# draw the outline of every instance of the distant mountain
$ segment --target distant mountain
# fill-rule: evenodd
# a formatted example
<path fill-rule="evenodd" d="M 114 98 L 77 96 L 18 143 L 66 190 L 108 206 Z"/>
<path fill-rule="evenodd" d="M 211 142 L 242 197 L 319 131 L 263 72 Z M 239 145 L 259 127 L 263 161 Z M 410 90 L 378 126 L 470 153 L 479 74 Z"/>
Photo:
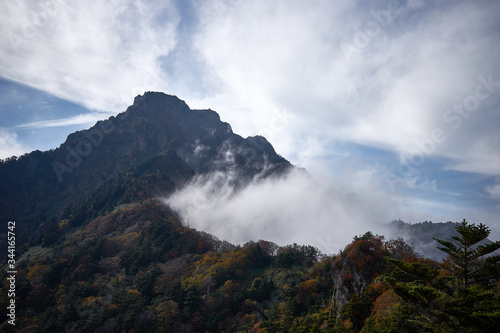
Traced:
<path fill-rule="evenodd" d="M 35 151 L 17 158 L 10 158 L 0 162 L 0 221 L 4 226 L 7 221 L 17 221 L 17 243 L 29 241 L 49 244 L 58 237 L 61 220 L 71 227 L 79 226 L 95 217 L 111 211 L 117 206 L 168 194 L 180 187 L 196 175 L 219 171 L 238 173 L 236 187 L 256 177 L 278 176 L 293 167 L 288 161 L 276 153 L 272 146 L 264 137 L 258 136 L 243 138 L 233 132 L 229 124 L 221 121 L 219 115 L 211 110 L 192 110 L 185 102 L 174 96 L 156 92 L 149 92 L 135 98 L 134 103 L 124 112 L 97 123 L 92 128 L 71 134 L 59 148 L 45 152 Z"/>
<path fill-rule="evenodd" d="M 448 240 L 453 236 L 460 236 L 455 228 L 459 223 L 450 221 L 445 223 L 435 223 L 428 221 L 412 224 L 397 220 L 398 221 L 393 221 L 389 224 L 390 232 L 392 237 L 401 237 L 419 253 L 425 257 L 437 260 L 441 260 L 448 257 L 445 253 L 437 248 L 442 246 L 436 241 L 433 238 Z M 486 244 L 492 241 L 486 240 Z M 481 242 L 478 244 L 482 244 L 485 242 Z"/>

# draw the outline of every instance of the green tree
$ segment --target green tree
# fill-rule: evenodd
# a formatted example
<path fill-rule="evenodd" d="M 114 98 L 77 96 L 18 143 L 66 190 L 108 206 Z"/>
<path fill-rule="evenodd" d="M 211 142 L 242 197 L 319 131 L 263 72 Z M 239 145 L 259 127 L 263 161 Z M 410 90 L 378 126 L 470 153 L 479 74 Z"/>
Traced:
<path fill-rule="evenodd" d="M 444 247 L 437 247 L 448 254 L 451 262 L 451 267 L 447 268 L 453 273 L 455 277 L 459 278 L 464 286 L 468 287 L 476 283 L 488 283 L 498 278 L 498 264 L 500 261 L 500 255 L 495 255 L 484 258 L 486 255 L 490 254 L 500 248 L 500 241 L 482 245 L 476 245 L 480 242 L 486 239 L 490 233 L 490 229 L 483 224 L 476 225 L 470 224 L 464 219 L 462 223 L 455 228 L 461 236 L 452 236 L 450 240 L 444 240 L 433 238 Z"/>
<path fill-rule="evenodd" d="M 480 241 L 485 239 L 490 233 L 489 228 L 482 224 L 468 224 L 465 220 L 455 228 L 460 236 L 453 236 L 450 241 L 436 239 L 443 247 L 438 248 L 449 254 L 449 259 L 440 266 L 421 260 L 398 260 L 391 258 L 386 258 L 395 268 L 389 275 L 387 280 L 397 294 L 418 313 L 417 317 L 425 329 L 434 332 L 500 332 L 500 301 L 498 297 L 498 290 L 493 282 L 499 277 L 498 268 L 499 256 L 483 257 L 500 248 L 500 242 L 496 242 L 485 245 L 476 245 Z"/>

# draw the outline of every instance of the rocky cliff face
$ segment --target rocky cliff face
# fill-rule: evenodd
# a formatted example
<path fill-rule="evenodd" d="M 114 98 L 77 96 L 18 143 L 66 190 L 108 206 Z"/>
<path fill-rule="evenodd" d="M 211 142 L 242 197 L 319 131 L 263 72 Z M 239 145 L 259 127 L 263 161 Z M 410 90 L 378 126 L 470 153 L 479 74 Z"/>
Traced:
<path fill-rule="evenodd" d="M 241 184 L 257 176 L 265 177 L 282 174 L 292 167 L 290 163 L 276 153 L 270 143 L 263 137 L 253 137 L 245 139 L 232 132 L 230 125 L 221 121 L 219 115 L 211 110 L 191 110 L 185 102 L 174 96 L 156 92 L 149 92 L 135 98 L 134 103 L 124 112 L 97 123 L 92 128 L 70 134 L 67 139 L 59 148 L 44 152 L 36 151 L 17 158 L 0 162 L 0 222 L 16 220 L 20 226 L 20 241 L 27 240 L 42 229 L 55 224 L 62 219 L 73 219 L 75 224 L 82 223 L 94 209 L 109 209 L 120 202 L 139 200 L 170 192 L 181 186 L 195 175 L 213 172 L 234 172 Z"/>
<path fill-rule="evenodd" d="M 333 308 L 337 308 L 337 319 L 340 315 L 340 311 L 349 301 L 354 294 L 359 300 L 370 282 L 383 268 L 385 264 L 384 256 L 388 255 L 389 253 L 383 241 L 383 236 L 375 235 L 371 233 L 367 233 L 361 237 L 355 237 L 354 241 L 343 250 L 339 254 L 332 263 L 332 267 L 330 272 L 333 280 L 334 286 L 332 297 Z"/>

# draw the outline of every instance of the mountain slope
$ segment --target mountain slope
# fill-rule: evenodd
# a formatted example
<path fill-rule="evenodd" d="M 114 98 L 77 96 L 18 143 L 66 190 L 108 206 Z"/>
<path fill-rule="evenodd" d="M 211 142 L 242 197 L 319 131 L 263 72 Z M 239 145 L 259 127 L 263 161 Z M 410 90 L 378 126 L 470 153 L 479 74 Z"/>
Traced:
<path fill-rule="evenodd" d="M 69 220 L 70 226 L 76 226 L 118 205 L 170 193 L 184 184 L 195 175 L 217 171 L 237 173 L 241 185 L 257 176 L 267 177 L 282 174 L 293 166 L 276 153 L 270 143 L 263 137 L 252 137 L 244 139 L 233 132 L 229 124 L 221 121 L 218 114 L 211 110 L 191 110 L 185 102 L 174 96 L 153 92 L 149 92 L 135 98 L 134 103 L 125 112 L 98 123 L 90 129 L 71 134 L 59 148 L 45 152 L 35 151 L 17 158 L 8 159 L 0 163 L 0 222 L 18 221 L 18 242 L 33 241 L 42 234 L 57 233 L 57 225 L 63 220 Z"/>

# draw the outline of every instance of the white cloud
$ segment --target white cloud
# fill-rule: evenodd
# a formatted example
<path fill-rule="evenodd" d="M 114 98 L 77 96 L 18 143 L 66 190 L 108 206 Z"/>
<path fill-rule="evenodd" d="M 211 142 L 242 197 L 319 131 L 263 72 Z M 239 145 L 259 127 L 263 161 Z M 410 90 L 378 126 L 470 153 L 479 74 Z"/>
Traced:
<path fill-rule="evenodd" d="M 464 142 L 462 148 L 465 151 L 460 152 L 460 146 L 458 146 L 456 151 L 449 153 L 449 156 L 453 156 L 457 162 L 449 165 L 450 169 L 480 173 L 493 176 L 498 176 L 500 172 L 500 153 L 499 149 L 500 145 L 500 135 L 494 132 L 489 135 L 480 135 L 468 137 L 469 142 Z M 497 127 L 494 131 L 498 131 Z"/>
<path fill-rule="evenodd" d="M 2 159 L 14 156 L 19 156 L 23 154 L 27 151 L 29 151 L 29 147 L 27 147 L 18 142 L 17 138 L 17 134 L 9 130 L 4 128 L 0 128 L 0 157 Z"/>
<path fill-rule="evenodd" d="M 486 190 L 490 195 L 493 199 L 500 200 L 500 177 L 495 180 L 495 183 L 486 187 Z"/>
<path fill-rule="evenodd" d="M 454 131 L 443 119 L 446 110 L 475 92 L 479 77 L 499 73 L 493 80 L 500 81 L 500 67 L 495 60 L 500 52 L 499 45 L 495 42 L 500 36 L 498 27 L 499 5 L 488 2 L 475 3 L 456 2 L 438 6 L 421 2 L 411 2 L 402 6 L 374 31 L 365 47 L 357 47 L 359 33 L 370 34 L 370 29 L 388 10 L 388 4 L 381 2 L 373 6 L 373 10 L 360 8 L 349 2 L 311 4 L 302 2 L 279 2 L 254 1 L 237 3 L 235 7 L 215 6 L 218 2 L 202 7 L 200 16 L 202 28 L 195 40 L 206 60 L 225 85 L 226 89 L 219 100 L 209 100 L 237 130 L 241 128 L 243 133 L 259 130 L 268 126 L 272 109 L 283 108 L 297 116 L 285 131 L 271 141 L 286 156 L 294 153 L 304 138 L 347 140 L 397 152 L 402 156 L 419 152 L 415 142 L 425 140 L 431 136 L 435 128 L 441 128 L 446 132 L 447 142 L 436 146 L 430 155 L 452 157 L 457 160 L 456 167 L 470 171 L 483 171 L 470 161 L 478 156 L 472 156 L 473 147 L 498 131 L 489 126 L 493 117 L 478 116 L 474 124 L 467 119 L 463 119 L 464 126 Z M 480 108 L 500 108 L 500 95 L 496 91 Z M 230 111 L 236 103 L 228 95 L 247 109 L 245 116 Z M 346 45 L 356 49 L 351 60 L 343 50 Z M 496 111 L 493 119 L 498 123 L 500 117 Z M 490 168 L 500 170 L 497 162 Z M 461 137 L 469 138 L 468 142 L 462 142 Z"/>
<path fill-rule="evenodd" d="M 0 55 L 3 60 L 0 66 L 0 76 L 23 83 L 48 92 L 62 98 L 82 104 L 90 108 L 115 112 L 123 110 L 132 100 L 134 96 L 147 90 L 169 89 L 168 78 L 163 76 L 159 66 L 158 58 L 166 55 L 176 46 L 176 27 L 180 19 L 175 8 L 168 0 L 160 3 L 145 1 L 110 1 L 74 2 L 62 0 L 50 0 L 45 2 L 29 1 L 3 2 L 0 6 L 0 29 L 4 32 L 0 38 Z"/>
<path fill-rule="evenodd" d="M 14 128 L 24 128 L 33 129 L 40 128 L 61 127 L 75 125 L 91 125 L 104 118 L 106 118 L 106 115 L 110 117 L 110 114 L 96 113 L 89 113 L 85 114 L 80 114 L 72 117 L 66 118 L 47 120 L 32 122 L 15 126 Z"/>
<path fill-rule="evenodd" d="M 383 229 L 383 224 L 398 215 L 397 208 L 391 204 L 392 200 L 385 192 L 368 191 L 375 188 L 374 179 L 365 174 L 361 183 L 353 177 L 352 181 L 363 188 L 358 193 L 351 192 L 352 187 L 342 187 L 341 183 L 335 184 L 315 181 L 310 176 L 299 171 L 293 171 L 283 178 L 262 180 L 255 181 L 241 190 L 235 190 L 231 184 L 235 174 L 222 173 L 200 176 L 184 188 L 163 200 L 167 204 L 179 212 L 185 223 L 189 222 L 192 227 L 214 234 L 223 239 L 236 243 L 244 243 L 250 240 L 265 239 L 284 245 L 294 242 L 315 245 L 323 252 L 334 253 L 350 241 L 352 237 L 368 230 L 378 231 Z M 382 204 L 388 208 L 382 211 L 378 208 Z"/>

